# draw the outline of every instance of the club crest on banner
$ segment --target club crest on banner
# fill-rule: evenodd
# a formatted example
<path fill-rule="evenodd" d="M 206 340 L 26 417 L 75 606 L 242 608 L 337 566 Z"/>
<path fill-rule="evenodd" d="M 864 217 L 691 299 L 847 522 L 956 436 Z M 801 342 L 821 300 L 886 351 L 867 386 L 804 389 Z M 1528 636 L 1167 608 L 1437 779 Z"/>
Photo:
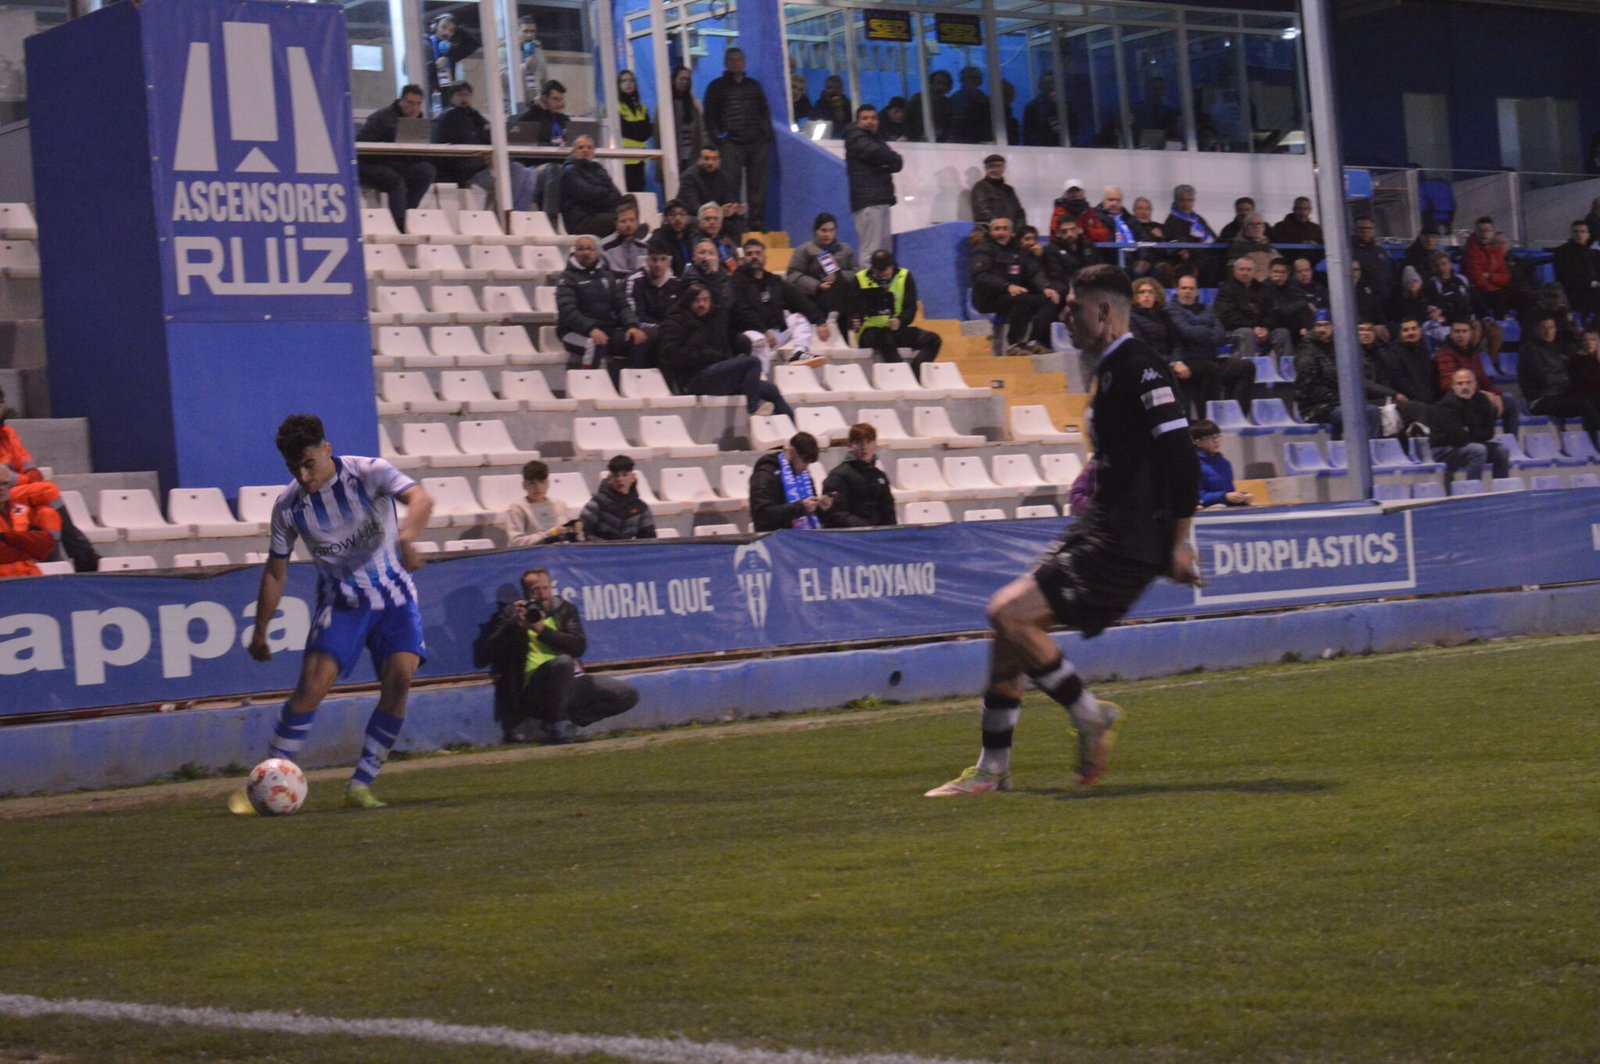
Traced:
<path fill-rule="evenodd" d="M 740 587 L 743 600 L 753 625 L 759 630 L 766 627 L 773 574 L 772 559 L 764 543 L 758 541 L 739 546 L 734 552 L 733 565 Z"/>

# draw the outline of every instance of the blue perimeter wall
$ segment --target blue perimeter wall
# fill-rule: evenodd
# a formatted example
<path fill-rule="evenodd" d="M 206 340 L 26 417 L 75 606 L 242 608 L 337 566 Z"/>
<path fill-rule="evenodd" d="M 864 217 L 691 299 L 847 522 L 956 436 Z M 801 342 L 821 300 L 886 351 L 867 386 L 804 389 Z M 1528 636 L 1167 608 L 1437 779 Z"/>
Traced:
<path fill-rule="evenodd" d="M 1357 604 L 1283 613 L 1135 625 L 1112 629 L 1094 641 L 1066 635 L 1057 640 L 1088 677 L 1132 679 L 1277 662 L 1288 652 L 1309 659 L 1325 653 L 1389 652 L 1447 641 L 1600 630 L 1600 585 L 1575 587 Z M 628 677 L 642 692 L 635 710 L 589 730 L 591 734 L 831 708 L 864 697 L 908 701 L 976 695 L 982 685 L 989 641 L 976 639 L 883 649 L 869 649 L 643 672 Z M 250 765 L 263 756 L 279 706 L 263 705 L 9 727 L 0 746 L 0 793 L 15 795 L 145 783 L 170 775 L 186 764 L 218 769 L 231 763 Z M 488 684 L 467 684 L 413 692 L 399 749 L 430 752 L 455 744 L 490 745 L 500 742 Z M 311 768 L 354 762 L 374 696 L 333 698 L 322 707 L 303 764 Z"/>

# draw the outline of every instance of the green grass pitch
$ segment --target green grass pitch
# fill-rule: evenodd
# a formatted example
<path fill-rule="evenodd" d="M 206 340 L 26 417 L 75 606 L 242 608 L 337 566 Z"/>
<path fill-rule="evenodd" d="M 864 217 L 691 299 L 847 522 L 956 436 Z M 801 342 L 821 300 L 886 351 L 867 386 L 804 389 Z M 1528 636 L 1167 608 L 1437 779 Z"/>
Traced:
<path fill-rule="evenodd" d="M 376 786 L 392 807 L 372 814 L 339 809 L 337 782 L 319 777 L 301 814 L 269 821 L 226 816 L 214 782 L 95 812 L 38 813 L 49 801 L 0 801 L 0 994 L 435 1021 L 556 1032 L 690 1039 L 835 1054 L 897 1053 L 1016 1062 L 1600 1061 L 1600 722 L 1595 637 L 1517 641 L 1099 686 L 1129 711 L 1105 784 L 1074 792 L 1071 731 L 1057 706 L 1030 695 L 1016 737 L 1017 794 L 933 801 L 920 794 L 974 761 L 978 738 L 973 700 L 842 712 L 587 743 L 575 748 L 436 758 L 395 764 Z M 230 1061 L 557 1060 L 534 1052 L 57 1018 L 0 1018 L 0 1060 Z"/>

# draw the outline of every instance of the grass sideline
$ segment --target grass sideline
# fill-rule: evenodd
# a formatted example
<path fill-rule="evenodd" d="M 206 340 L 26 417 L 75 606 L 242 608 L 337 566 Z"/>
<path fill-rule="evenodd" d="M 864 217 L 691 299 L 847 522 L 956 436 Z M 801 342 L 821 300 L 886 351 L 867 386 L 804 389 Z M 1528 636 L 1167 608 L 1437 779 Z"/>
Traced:
<path fill-rule="evenodd" d="M 267 1010 L 714 1041 L 839 1053 L 896 1052 L 1015 1061 L 1577 1061 L 1600 1055 L 1600 934 L 1594 926 L 1598 638 L 1537 639 L 1102 686 L 1131 711 L 1105 786 L 1071 790 L 1071 734 L 1056 707 L 1030 696 L 1017 736 L 1018 794 L 933 802 L 919 795 L 973 760 L 977 736 L 971 701 L 727 726 L 569 748 L 406 761 L 378 783 L 391 808 L 372 815 L 338 810 L 338 786 L 315 781 L 306 812 L 283 820 L 239 820 L 220 812 L 214 781 L 124 792 L 157 796 L 149 805 L 0 821 L 6 905 L 0 916 L 0 993 Z M 574 1060 L 495 1050 L 49 1019 L 0 1019 L 0 1060 L 46 1052 L 74 1060 Z"/>

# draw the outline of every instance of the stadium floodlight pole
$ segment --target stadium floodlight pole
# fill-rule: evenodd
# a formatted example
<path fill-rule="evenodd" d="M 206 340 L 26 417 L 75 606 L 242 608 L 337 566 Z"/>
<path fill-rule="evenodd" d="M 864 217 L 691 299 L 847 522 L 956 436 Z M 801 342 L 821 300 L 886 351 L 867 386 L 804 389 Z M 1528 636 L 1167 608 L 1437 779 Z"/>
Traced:
<path fill-rule="evenodd" d="M 1333 84 L 1329 8 L 1329 0 L 1301 0 L 1302 23 L 1311 110 L 1308 141 L 1315 166 L 1315 179 L 1323 222 L 1327 271 L 1349 477 L 1353 479 L 1357 499 L 1366 499 L 1372 496 L 1371 461 L 1365 413 L 1365 388 L 1356 329 L 1356 304 L 1352 277 L 1349 229 L 1346 218 L 1342 156 L 1339 143 L 1337 102 Z"/>
<path fill-rule="evenodd" d="M 654 81 L 657 100 L 657 118 L 658 140 L 661 152 L 661 171 L 663 190 L 678 188 L 680 167 L 684 162 L 678 158 L 675 114 L 672 90 L 673 73 L 669 64 L 668 37 L 664 0 L 650 0 L 650 42 L 655 73 Z"/>
<path fill-rule="evenodd" d="M 490 117 L 489 126 L 491 137 L 491 162 L 494 178 L 494 198 L 496 214 L 504 225 L 512 206 L 510 177 L 502 64 L 502 41 L 495 0 L 479 0 L 480 25 L 483 36 L 482 47 L 485 87 L 485 110 Z"/>

